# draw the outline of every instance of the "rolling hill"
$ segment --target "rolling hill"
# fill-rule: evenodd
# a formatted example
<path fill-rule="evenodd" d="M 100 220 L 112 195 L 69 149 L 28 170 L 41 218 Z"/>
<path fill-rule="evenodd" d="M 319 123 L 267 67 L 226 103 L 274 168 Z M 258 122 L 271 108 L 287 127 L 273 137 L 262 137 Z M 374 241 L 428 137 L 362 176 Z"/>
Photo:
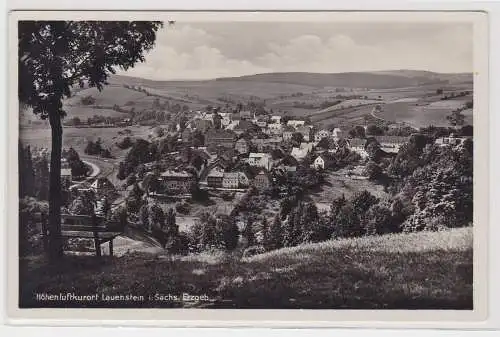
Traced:
<path fill-rule="evenodd" d="M 472 74 L 442 74 L 424 71 L 396 70 L 398 71 L 370 72 L 357 72 L 335 73 L 330 74 L 299 72 L 275 73 L 266 73 L 246 76 L 227 78 L 219 78 L 215 81 L 251 81 L 264 82 L 283 83 L 303 85 L 315 87 L 334 87 L 363 88 L 380 89 L 399 88 L 431 84 L 446 84 L 452 81 L 472 81 Z"/>

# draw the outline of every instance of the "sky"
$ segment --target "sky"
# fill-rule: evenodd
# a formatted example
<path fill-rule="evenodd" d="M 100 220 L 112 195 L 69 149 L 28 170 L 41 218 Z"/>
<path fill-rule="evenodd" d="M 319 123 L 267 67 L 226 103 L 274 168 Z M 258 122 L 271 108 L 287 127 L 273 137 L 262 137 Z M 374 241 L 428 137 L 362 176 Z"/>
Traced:
<path fill-rule="evenodd" d="M 208 79 L 273 72 L 309 72 L 328 73 L 408 69 L 413 70 L 424 70 L 445 73 L 472 72 L 473 32 L 471 24 L 454 22 L 446 23 L 367 23 L 287 22 L 176 22 L 174 26 L 166 24 L 158 33 L 155 48 L 146 55 L 146 61 L 125 72 L 119 72 L 120 74 L 157 80 Z"/>

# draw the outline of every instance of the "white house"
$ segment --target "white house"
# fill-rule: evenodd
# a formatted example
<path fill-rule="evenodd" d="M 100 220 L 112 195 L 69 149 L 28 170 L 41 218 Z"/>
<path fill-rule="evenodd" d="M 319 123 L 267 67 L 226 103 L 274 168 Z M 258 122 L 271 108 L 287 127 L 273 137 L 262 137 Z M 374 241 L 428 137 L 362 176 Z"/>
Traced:
<path fill-rule="evenodd" d="M 270 170 L 272 166 L 272 159 L 270 154 L 264 153 L 250 153 L 249 156 L 248 161 L 249 165 L 254 166 L 262 167 L 268 170 Z"/>
<path fill-rule="evenodd" d="M 234 128 L 236 128 L 239 124 L 240 120 L 233 120 L 224 128 L 227 130 L 234 130 Z"/>
<path fill-rule="evenodd" d="M 272 123 L 281 124 L 281 118 L 283 117 L 275 115 L 274 116 L 270 116 L 272 117 L 270 118 Z"/>
<path fill-rule="evenodd" d="M 409 141 L 409 137 L 393 136 L 375 136 L 374 138 L 378 141 L 382 150 L 389 153 L 398 153 L 400 148 Z"/>
<path fill-rule="evenodd" d="M 271 130 L 282 130 L 282 124 L 276 123 L 271 123 L 267 125 L 267 128 Z"/>
<path fill-rule="evenodd" d="M 232 120 L 232 114 L 230 113 L 220 113 L 218 114 L 222 117 L 221 121 L 221 125 L 224 127 L 226 127 L 231 124 Z"/>
<path fill-rule="evenodd" d="M 239 186 L 239 176 L 238 172 L 227 172 L 223 173 L 222 187 L 225 188 L 238 188 Z"/>
<path fill-rule="evenodd" d="M 300 147 L 293 147 L 292 149 L 291 156 L 293 156 L 296 160 L 300 160 L 304 159 L 307 155 L 309 153 L 312 151 L 313 145 L 312 143 L 301 143 Z"/>
<path fill-rule="evenodd" d="M 316 143 L 317 142 L 321 141 L 321 139 L 330 137 L 331 134 L 330 133 L 328 130 L 324 130 L 324 129 L 319 131 L 314 135 L 314 139 Z"/>
<path fill-rule="evenodd" d="M 297 127 L 305 125 L 305 121 L 301 120 L 289 120 L 287 123 L 288 126 L 293 126 L 291 127 L 297 128 Z"/>
<path fill-rule="evenodd" d="M 344 135 L 341 129 L 339 128 L 334 128 L 334 129 L 331 134 L 333 139 L 336 141 L 338 141 L 340 139 L 344 138 Z"/>
<path fill-rule="evenodd" d="M 310 142 L 303 142 L 300 144 L 300 148 L 302 149 L 306 149 L 308 153 L 312 151 L 314 146 L 314 143 Z"/>
<path fill-rule="evenodd" d="M 463 144 L 463 142 L 468 138 L 462 137 L 457 137 L 452 134 L 448 137 L 443 137 L 436 139 L 435 144 L 442 147 L 447 146 L 457 146 Z"/>
<path fill-rule="evenodd" d="M 325 167 L 325 160 L 320 156 L 318 156 L 314 161 L 312 166 L 316 169 L 324 169 Z"/>

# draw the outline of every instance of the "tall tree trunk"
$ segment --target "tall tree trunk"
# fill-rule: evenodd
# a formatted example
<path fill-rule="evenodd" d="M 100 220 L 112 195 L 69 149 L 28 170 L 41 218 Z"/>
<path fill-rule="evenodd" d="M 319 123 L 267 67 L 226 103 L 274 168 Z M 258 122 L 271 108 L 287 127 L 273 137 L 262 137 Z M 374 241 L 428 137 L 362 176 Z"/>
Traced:
<path fill-rule="evenodd" d="M 62 202 L 61 193 L 61 167 L 62 145 L 62 133 L 63 133 L 60 116 L 57 114 L 53 113 L 49 115 L 49 120 L 51 127 L 52 135 L 51 158 L 50 171 L 49 194 L 49 257 L 53 260 L 57 260 L 63 256 L 63 248 L 61 234 L 61 206 Z"/>

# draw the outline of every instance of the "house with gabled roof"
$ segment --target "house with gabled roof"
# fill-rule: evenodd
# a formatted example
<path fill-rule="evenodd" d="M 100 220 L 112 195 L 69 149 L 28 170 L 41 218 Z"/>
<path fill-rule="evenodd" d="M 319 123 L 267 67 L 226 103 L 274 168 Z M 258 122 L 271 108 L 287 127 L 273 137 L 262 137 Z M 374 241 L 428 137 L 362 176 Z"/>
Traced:
<path fill-rule="evenodd" d="M 300 126 L 304 126 L 305 125 L 305 121 L 303 120 L 289 120 L 287 123 L 288 126 L 292 126 L 292 127 L 296 128 Z"/>
<path fill-rule="evenodd" d="M 357 153 L 363 158 L 367 158 L 368 154 L 365 148 L 366 143 L 366 139 L 358 138 L 350 138 L 352 139 L 347 139 L 347 143 L 349 147 L 350 150 Z"/>
<path fill-rule="evenodd" d="M 291 126 L 288 126 L 288 125 L 284 127 L 283 130 L 282 136 L 284 141 L 289 141 L 291 140 L 293 135 L 296 131 L 294 130 L 296 129 Z"/>
<path fill-rule="evenodd" d="M 248 159 L 248 164 L 252 166 L 255 166 L 265 168 L 266 170 L 270 170 L 273 164 L 272 158 L 270 154 L 266 153 L 250 153 Z"/>
<path fill-rule="evenodd" d="M 234 143 L 236 139 L 236 134 L 229 130 L 218 130 L 212 129 L 205 133 L 205 146 L 220 146 L 232 148 Z"/>
<path fill-rule="evenodd" d="M 400 148 L 409 141 L 409 137 L 395 136 L 376 136 L 372 137 L 375 138 L 379 143 L 382 150 L 388 153 L 398 153 Z"/>
<path fill-rule="evenodd" d="M 241 138 L 235 142 L 235 150 L 240 154 L 245 154 L 249 152 L 250 150 L 250 145 L 248 140 L 244 138 Z"/>
<path fill-rule="evenodd" d="M 192 173 L 185 171 L 181 171 L 167 170 L 161 173 L 160 178 L 167 192 L 190 193 L 193 184 L 197 181 Z"/>
<path fill-rule="evenodd" d="M 257 188 L 259 190 L 264 190 L 270 187 L 271 183 L 269 175 L 266 170 L 262 170 L 254 177 L 253 182 L 253 186 Z"/>

